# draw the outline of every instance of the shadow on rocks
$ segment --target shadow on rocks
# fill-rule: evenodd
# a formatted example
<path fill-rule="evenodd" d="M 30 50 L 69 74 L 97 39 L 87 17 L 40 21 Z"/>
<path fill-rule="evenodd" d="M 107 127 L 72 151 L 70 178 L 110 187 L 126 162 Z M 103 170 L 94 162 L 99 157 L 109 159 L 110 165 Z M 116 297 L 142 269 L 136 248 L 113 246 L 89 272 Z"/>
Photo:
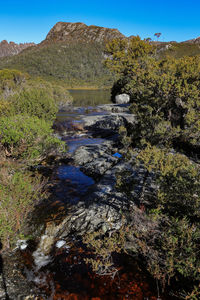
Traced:
<path fill-rule="evenodd" d="M 6 282 L 4 274 L 3 259 L 1 253 L 2 248 L 2 244 L 0 240 L 0 275 L 2 282 L 2 288 L 4 289 L 5 293 L 5 300 L 9 300 L 10 299 L 8 295 L 7 290 Z"/>

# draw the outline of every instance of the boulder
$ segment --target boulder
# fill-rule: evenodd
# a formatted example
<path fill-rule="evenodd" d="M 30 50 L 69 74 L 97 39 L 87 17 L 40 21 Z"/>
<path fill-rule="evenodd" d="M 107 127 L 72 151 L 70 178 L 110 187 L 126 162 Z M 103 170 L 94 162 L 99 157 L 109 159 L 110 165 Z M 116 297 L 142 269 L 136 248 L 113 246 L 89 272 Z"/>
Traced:
<path fill-rule="evenodd" d="M 115 103 L 120 104 L 126 104 L 130 102 L 130 96 L 129 95 L 124 93 L 125 94 L 120 94 L 115 96 Z"/>

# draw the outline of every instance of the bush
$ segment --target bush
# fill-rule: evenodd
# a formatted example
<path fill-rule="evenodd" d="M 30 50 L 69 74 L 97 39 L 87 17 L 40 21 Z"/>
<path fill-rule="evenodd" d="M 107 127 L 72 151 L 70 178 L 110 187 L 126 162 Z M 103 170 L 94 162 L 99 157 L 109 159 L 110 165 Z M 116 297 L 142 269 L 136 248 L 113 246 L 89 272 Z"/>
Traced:
<path fill-rule="evenodd" d="M 0 70 L 0 115 L 6 115 L 27 114 L 48 120 L 54 120 L 60 104 L 65 105 L 72 101 L 72 98 L 70 94 L 67 89 L 61 86 L 54 82 L 48 82 L 39 78 L 32 78 L 28 75 L 15 70 Z"/>
<path fill-rule="evenodd" d="M 134 38 L 130 44 L 118 41 L 108 46 L 109 53 L 113 56 L 107 59 L 106 64 L 110 69 L 116 72 L 120 77 L 113 87 L 113 97 L 115 93 L 126 93 L 130 95 L 132 103 L 131 112 L 136 115 L 138 122 L 137 126 L 132 133 L 132 138 L 135 144 L 140 145 L 145 139 L 152 144 L 170 144 L 177 140 L 181 143 L 187 143 L 194 146 L 200 146 L 200 123 L 199 125 L 200 113 L 200 56 L 192 57 L 184 57 L 178 60 L 172 58 L 158 61 L 155 55 L 151 54 L 149 46 L 138 38 Z"/>
<path fill-rule="evenodd" d="M 154 192 L 149 193 L 149 190 L 143 193 L 138 206 L 143 207 L 144 220 L 152 223 L 146 229 L 140 224 L 135 223 L 135 217 L 130 218 L 128 234 L 134 242 L 132 247 L 134 252 L 136 248 L 146 261 L 148 269 L 154 277 L 161 281 L 165 285 L 175 278 L 181 281 L 185 280 L 188 284 L 187 288 L 191 293 L 200 279 L 200 255 L 199 251 L 200 231 L 199 223 L 200 217 L 200 173 L 199 166 L 182 154 L 176 153 L 171 153 L 166 149 L 161 149 L 147 145 L 146 149 L 141 150 L 137 156 L 137 163 L 142 164 L 146 169 L 149 175 L 153 180 Z M 130 174 L 121 174 L 118 183 L 118 188 L 129 196 L 130 201 L 135 199 L 131 199 L 132 192 L 138 187 L 138 183 L 130 180 Z"/>
<path fill-rule="evenodd" d="M 57 138 L 53 136 L 53 131 L 50 123 L 44 120 L 37 117 L 31 117 L 27 115 L 15 115 L 17 116 L 3 117 L 0 118 L 0 138 L 1 144 L 7 155 L 21 159 L 28 159 L 32 161 L 36 161 L 40 160 L 45 157 L 49 154 L 56 151 L 63 151 L 66 145 Z"/>
<path fill-rule="evenodd" d="M 130 179 L 130 175 L 121 173 L 118 182 L 118 188 L 127 194 L 130 200 L 140 202 L 143 219 L 148 225 L 138 225 L 135 216 L 130 217 L 129 236 L 133 243 L 133 251 L 137 250 L 146 261 L 149 271 L 164 284 L 175 278 L 180 282 L 184 282 L 186 289 L 194 299 L 198 299 L 197 291 L 200 279 L 200 255 L 199 250 L 200 232 L 199 228 L 200 212 L 200 176 L 199 165 L 182 154 L 169 151 L 174 145 L 178 151 L 184 151 L 186 145 L 190 149 L 186 153 L 192 156 L 192 151 L 200 148 L 200 56 L 192 57 L 184 57 L 178 60 L 172 58 L 158 61 L 155 55 L 148 51 L 143 41 L 138 38 L 132 41 L 136 46 L 119 41 L 115 44 L 107 47 L 111 54 L 106 63 L 111 70 L 115 71 L 119 78 L 112 91 L 124 92 L 130 95 L 132 104 L 130 109 L 137 119 L 137 125 L 132 128 L 120 129 L 121 139 L 128 157 L 133 155 L 132 147 L 137 146 L 137 160 L 145 167 L 146 171 L 141 194 L 137 199 L 133 198 L 136 182 Z M 146 186 L 149 178 L 155 181 L 146 193 Z"/>
<path fill-rule="evenodd" d="M 1 156 L 0 169 L 0 234 L 0 239 L 2 242 L 4 248 L 13 246 L 15 241 L 20 238 L 24 238 L 23 231 L 28 215 L 38 200 L 45 197 L 43 190 L 44 182 L 42 182 L 41 177 L 37 175 L 37 177 L 33 177 L 31 173 L 26 171 L 27 172 L 20 171 L 14 162 L 9 161 Z"/>
<path fill-rule="evenodd" d="M 42 89 L 31 88 L 31 89 L 21 91 L 14 99 L 12 99 L 10 112 L 9 113 L 13 115 L 16 114 L 27 114 L 30 116 L 35 116 L 39 118 L 43 119 L 47 121 L 52 121 L 56 118 L 56 114 L 58 110 L 58 107 L 55 101 L 48 92 Z"/>

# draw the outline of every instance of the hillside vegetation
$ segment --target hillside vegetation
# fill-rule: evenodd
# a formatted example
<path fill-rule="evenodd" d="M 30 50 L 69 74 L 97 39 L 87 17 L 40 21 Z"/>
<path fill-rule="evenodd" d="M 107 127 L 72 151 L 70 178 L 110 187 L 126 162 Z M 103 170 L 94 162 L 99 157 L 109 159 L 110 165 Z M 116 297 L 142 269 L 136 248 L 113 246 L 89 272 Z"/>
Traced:
<path fill-rule="evenodd" d="M 1 59 L 0 62 L 0 68 L 13 68 L 24 71 L 33 76 L 39 76 L 51 81 L 62 81 L 64 86 L 71 87 L 83 86 L 96 87 L 100 87 L 111 86 L 113 81 L 113 75 L 107 70 L 103 64 L 104 56 L 104 46 L 99 44 L 93 43 L 84 44 L 82 43 L 74 43 L 70 44 L 62 43 L 51 43 L 47 45 L 37 47 L 33 47 L 24 51 L 18 55 L 13 57 Z"/>
<path fill-rule="evenodd" d="M 189 43 L 183 42 L 185 43 L 173 43 L 167 44 L 167 42 L 165 47 L 164 47 L 161 45 L 158 46 L 158 56 L 159 58 L 170 57 L 177 58 L 177 59 L 181 58 L 185 56 L 193 56 L 200 55 L 200 45 L 198 44 Z M 164 49 L 160 51 L 162 52 L 159 52 L 159 49 Z"/>

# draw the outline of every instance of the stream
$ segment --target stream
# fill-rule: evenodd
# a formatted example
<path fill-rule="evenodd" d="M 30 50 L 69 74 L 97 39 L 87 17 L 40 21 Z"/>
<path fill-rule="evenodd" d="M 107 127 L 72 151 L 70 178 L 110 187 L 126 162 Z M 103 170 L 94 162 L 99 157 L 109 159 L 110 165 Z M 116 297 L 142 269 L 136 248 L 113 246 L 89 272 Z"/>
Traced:
<path fill-rule="evenodd" d="M 118 148 L 117 136 L 115 130 L 116 120 L 112 126 L 108 128 L 108 118 L 124 120 L 124 114 L 127 115 L 128 122 L 130 117 L 126 106 L 118 106 L 109 104 L 93 107 L 71 107 L 66 111 L 59 112 L 55 126 L 56 133 L 68 146 L 65 160 L 54 168 L 51 177 L 49 189 L 52 195 L 48 201 L 39 207 L 41 216 L 46 224 L 46 228 L 37 245 L 31 246 L 20 246 L 19 250 L 23 261 L 23 272 L 26 278 L 32 284 L 37 287 L 38 295 L 33 298 L 17 298 L 15 299 L 74 300 L 103 300 L 128 299 L 137 300 L 175 299 L 171 296 L 160 294 L 156 282 L 148 273 L 142 263 L 127 254 L 120 254 L 114 253 L 113 258 L 117 271 L 115 276 L 102 275 L 94 273 L 85 259 L 93 257 L 93 251 L 82 242 L 81 234 L 104 225 L 104 209 L 107 217 L 111 210 L 110 222 L 121 228 L 119 216 L 114 210 L 118 206 L 120 211 L 122 195 L 116 193 L 114 174 L 115 170 L 122 170 L 124 162 Z M 109 207 L 111 199 L 114 208 Z M 99 122 L 98 128 L 94 127 Z"/>

